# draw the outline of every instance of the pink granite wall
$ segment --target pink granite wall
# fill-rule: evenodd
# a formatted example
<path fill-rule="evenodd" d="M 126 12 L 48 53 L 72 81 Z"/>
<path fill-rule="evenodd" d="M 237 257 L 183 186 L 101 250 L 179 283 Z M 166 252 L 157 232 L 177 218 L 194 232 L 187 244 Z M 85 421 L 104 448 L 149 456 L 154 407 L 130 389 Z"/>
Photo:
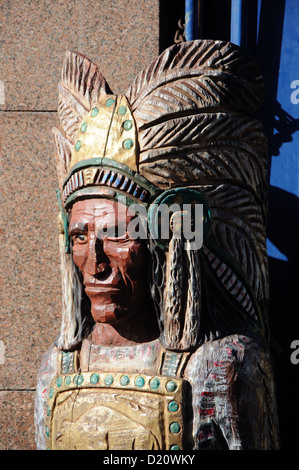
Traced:
<path fill-rule="evenodd" d="M 0 15 L 1 40 L 0 45 L 1 60 L 0 65 L 1 221 L 0 231 L 1 243 L 0 271 L 1 293 L 0 337 L 0 450 L 35 450 L 33 413 L 37 371 L 44 352 L 59 332 L 61 300 L 60 287 L 60 273 L 57 235 L 56 176 L 51 129 L 57 122 L 57 86 L 64 54 L 68 48 L 82 52 L 99 65 L 114 93 L 124 92 L 136 74 L 159 53 L 159 0 L 115 0 L 71 0 L 66 2 L 45 0 L 13 0 L 2 3 Z"/>

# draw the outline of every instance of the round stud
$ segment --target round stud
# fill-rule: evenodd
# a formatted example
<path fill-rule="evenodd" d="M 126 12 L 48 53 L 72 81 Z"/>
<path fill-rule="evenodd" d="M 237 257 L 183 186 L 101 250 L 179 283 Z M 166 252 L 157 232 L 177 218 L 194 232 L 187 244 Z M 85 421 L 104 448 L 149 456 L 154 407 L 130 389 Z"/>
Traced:
<path fill-rule="evenodd" d="M 142 388 L 144 386 L 145 382 L 144 378 L 141 376 L 140 376 L 136 378 L 135 381 L 135 386 L 139 388 Z"/>
<path fill-rule="evenodd" d="M 91 111 L 91 115 L 92 117 L 96 117 L 98 115 L 99 111 L 100 110 L 96 107 L 94 107 Z"/>
<path fill-rule="evenodd" d="M 112 385 L 112 384 L 114 380 L 112 375 L 110 374 L 108 374 L 105 378 L 104 380 L 105 384 L 109 386 Z"/>
<path fill-rule="evenodd" d="M 169 428 L 171 433 L 175 434 L 179 433 L 180 429 L 180 427 L 179 423 L 175 422 L 174 422 L 170 424 Z"/>
<path fill-rule="evenodd" d="M 181 447 L 180 446 L 175 444 L 176 445 L 172 445 L 170 448 L 170 450 L 181 450 Z"/>
<path fill-rule="evenodd" d="M 93 384 L 97 384 L 99 381 L 99 374 L 95 373 L 93 373 L 90 378 L 90 383 Z"/>
<path fill-rule="evenodd" d="M 71 381 L 71 376 L 67 375 L 65 378 L 65 383 L 68 387 L 70 385 Z"/>
<path fill-rule="evenodd" d="M 80 386 L 83 382 L 84 381 L 84 377 L 81 375 L 79 374 L 74 377 L 74 381 L 75 385 Z"/>
<path fill-rule="evenodd" d="M 110 107 L 115 103 L 115 99 L 111 98 L 109 98 L 106 102 L 106 106 L 109 107 Z"/>
<path fill-rule="evenodd" d="M 120 380 L 121 385 L 126 386 L 129 384 L 130 380 L 128 376 L 129 375 L 123 375 Z"/>
<path fill-rule="evenodd" d="M 124 115 L 126 113 L 127 109 L 125 106 L 120 106 L 119 111 L 118 109 L 118 114 L 120 115 Z"/>
<path fill-rule="evenodd" d="M 151 389 L 153 390 L 157 390 L 160 386 L 160 380 L 158 378 L 154 378 L 152 379 L 151 379 L 149 384 Z"/>
<path fill-rule="evenodd" d="M 57 386 L 60 387 L 61 387 L 61 386 L 63 382 L 63 381 L 62 377 L 58 377 L 56 381 Z"/>
<path fill-rule="evenodd" d="M 81 132 L 84 133 L 86 132 L 87 128 L 87 123 L 85 122 L 83 122 L 80 128 Z"/>
<path fill-rule="evenodd" d="M 131 120 L 128 120 L 124 121 L 122 125 L 125 130 L 128 131 L 132 128 L 133 124 Z"/>
<path fill-rule="evenodd" d="M 173 401 L 169 402 L 168 406 L 168 410 L 172 412 L 176 412 L 178 410 L 179 406 L 177 402 Z"/>
<path fill-rule="evenodd" d="M 80 150 L 81 146 L 81 142 L 82 141 L 78 140 L 75 145 L 75 150 L 78 151 Z"/>
<path fill-rule="evenodd" d="M 127 149 L 125 150 L 129 150 L 133 147 L 134 143 L 132 139 L 128 139 L 124 140 L 123 144 L 123 148 Z"/>
<path fill-rule="evenodd" d="M 177 384 L 172 380 L 171 380 L 167 382 L 166 387 L 167 391 L 172 392 L 174 392 L 177 388 Z"/>

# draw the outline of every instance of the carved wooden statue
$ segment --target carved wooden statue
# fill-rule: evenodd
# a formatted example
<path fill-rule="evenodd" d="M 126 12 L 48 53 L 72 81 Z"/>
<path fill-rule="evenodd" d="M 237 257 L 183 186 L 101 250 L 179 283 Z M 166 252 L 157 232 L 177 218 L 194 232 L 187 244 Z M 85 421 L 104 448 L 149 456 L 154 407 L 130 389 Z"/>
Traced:
<path fill-rule="evenodd" d="M 63 307 L 61 333 L 43 358 L 38 380 L 35 417 L 37 448 L 44 449 L 176 450 L 181 449 L 278 449 L 278 438 L 274 383 L 268 344 L 267 314 L 268 279 L 265 231 L 267 208 L 267 150 L 261 124 L 250 116 L 261 103 L 263 92 L 262 78 L 257 65 L 235 45 L 221 41 L 200 40 L 173 45 L 137 76 L 124 97 L 114 95 L 96 65 L 78 52 L 66 53 L 59 90 L 59 114 L 61 129 L 53 129 L 58 166 Z M 202 243 L 197 247 L 181 232 L 187 203 L 193 222 L 197 206 L 201 208 Z M 177 204 L 178 210 L 166 215 L 169 237 L 161 235 L 161 215 L 158 210 L 163 205 Z M 138 227 L 146 231 L 146 236 L 135 237 L 128 227 Z"/>

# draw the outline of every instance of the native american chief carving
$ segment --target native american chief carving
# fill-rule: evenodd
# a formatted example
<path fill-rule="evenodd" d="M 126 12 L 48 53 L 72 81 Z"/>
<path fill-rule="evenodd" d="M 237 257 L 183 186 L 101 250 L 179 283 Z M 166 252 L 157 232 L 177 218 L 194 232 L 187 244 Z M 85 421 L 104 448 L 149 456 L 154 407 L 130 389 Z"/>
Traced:
<path fill-rule="evenodd" d="M 175 45 L 166 50 L 138 76 L 125 95 L 114 95 L 96 65 L 78 52 L 66 53 L 59 90 L 59 115 L 61 128 L 54 131 L 59 183 L 58 199 L 60 206 L 60 241 L 63 300 L 62 324 L 60 334 L 43 358 L 38 380 L 35 417 L 37 448 L 48 449 L 276 449 L 278 445 L 274 382 L 268 346 L 267 310 L 268 296 L 268 279 L 265 231 L 267 208 L 267 160 L 266 143 L 261 124 L 250 116 L 259 106 L 263 93 L 262 77 L 256 64 L 235 45 L 221 41 L 199 40 Z M 192 222 L 200 206 L 202 242 L 198 247 L 182 231 L 184 217 L 189 214 Z M 163 205 L 177 204 L 178 210 L 167 214 L 168 238 L 160 233 L 162 219 L 156 210 Z M 130 227 L 142 227 L 147 236 L 133 236 Z"/>

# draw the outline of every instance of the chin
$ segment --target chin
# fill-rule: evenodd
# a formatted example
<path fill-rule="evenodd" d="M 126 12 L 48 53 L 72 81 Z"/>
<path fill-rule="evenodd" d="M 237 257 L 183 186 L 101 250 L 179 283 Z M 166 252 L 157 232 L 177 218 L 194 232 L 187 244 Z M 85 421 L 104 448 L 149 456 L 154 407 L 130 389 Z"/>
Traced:
<path fill-rule="evenodd" d="M 93 302 L 91 308 L 91 313 L 93 318 L 96 323 L 103 323 L 116 324 L 123 319 L 128 318 L 129 314 L 129 310 L 127 307 L 123 307 L 117 304 L 112 304 L 114 303 L 104 305 L 102 304 L 98 304 L 94 305 Z"/>

